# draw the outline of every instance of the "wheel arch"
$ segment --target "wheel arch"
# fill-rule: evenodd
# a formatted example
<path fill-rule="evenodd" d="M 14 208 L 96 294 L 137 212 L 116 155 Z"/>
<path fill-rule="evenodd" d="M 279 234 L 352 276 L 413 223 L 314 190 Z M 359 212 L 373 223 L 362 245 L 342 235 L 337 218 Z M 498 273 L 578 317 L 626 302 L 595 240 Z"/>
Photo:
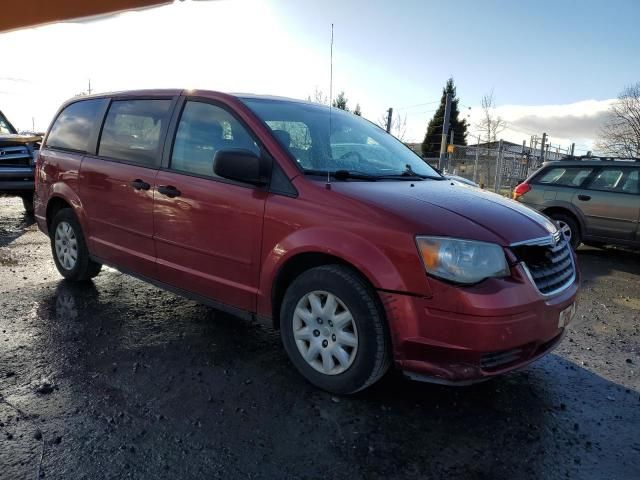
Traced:
<path fill-rule="evenodd" d="M 574 219 L 580 230 L 580 235 L 584 237 L 585 229 L 584 221 L 581 215 L 576 212 L 571 208 L 565 206 L 559 205 L 554 205 L 544 209 L 542 212 L 546 215 L 551 218 L 553 214 L 561 214 L 566 215 Z"/>
<path fill-rule="evenodd" d="M 85 234 L 87 233 L 87 229 L 86 220 L 82 203 L 76 192 L 71 187 L 65 183 L 59 182 L 53 185 L 52 190 L 46 205 L 46 218 L 47 232 L 51 221 L 57 212 L 62 208 L 71 208 L 74 212 Z"/>
<path fill-rule="evenodd" d="M 338 256 L 318 251 L 307 251 L 292 256 L 286 260 L 276 272 L 272 285 L 270 299 L 272 320 L 274 328 L 278 329 L 280 324 L 280 307 L 285 294 L 288 288 L 299 275 L 313 268 L 325 265 L 340 265 L 348 268 L 356 274 L 374 291 L 376 290 L 375 286 L 365 274 L 353 264 Z"/>

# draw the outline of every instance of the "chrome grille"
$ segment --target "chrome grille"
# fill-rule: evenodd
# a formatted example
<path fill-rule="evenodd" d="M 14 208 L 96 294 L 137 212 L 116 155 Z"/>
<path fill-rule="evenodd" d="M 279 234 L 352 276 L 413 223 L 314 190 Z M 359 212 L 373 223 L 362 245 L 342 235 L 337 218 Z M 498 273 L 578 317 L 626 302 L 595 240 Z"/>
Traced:
<path fill-rule="evenodd" d="M 564 236 L 550 236 L 546 242 L 534 241 L 530 243 L 521 244 L 513 248 L 515 254 L 521 261 L 530 278 L 542 295 L 551 295 L 563 290 L 569 286 L 575 278 L 575 267 L 570 246 Z"/>

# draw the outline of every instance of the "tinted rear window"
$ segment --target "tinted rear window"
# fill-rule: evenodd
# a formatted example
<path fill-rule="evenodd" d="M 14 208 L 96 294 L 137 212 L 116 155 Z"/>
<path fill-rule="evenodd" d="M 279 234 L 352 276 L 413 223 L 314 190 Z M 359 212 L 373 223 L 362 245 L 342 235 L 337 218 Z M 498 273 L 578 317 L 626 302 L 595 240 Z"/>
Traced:
<path fill-rule="evenodd" d="M 157 163 L 161 136 L 164 124 L 168 121 L 168 116 L 171 100 L 126 100 L 112 102 L 106 117 L 100 141 L 98 155 L 134 163 L 144 166 L 153 166 Z"/>
<path fill-rule="evenodd" d="M 592 172 L 594 167 L 553 167 L 536 176 L 534 183 L 549 185 L 566 186 L 579 187 Z"/>
<path fill-rule="evenodd" d="M 47 147 L 84 152 L 88 150 L 88 145 L 93 128 L 96 122 L 106 100 L 104 99 L 93 99 L 73 103 L 66 107 L 60 114 L 55 121 L 47 138 Z"/>

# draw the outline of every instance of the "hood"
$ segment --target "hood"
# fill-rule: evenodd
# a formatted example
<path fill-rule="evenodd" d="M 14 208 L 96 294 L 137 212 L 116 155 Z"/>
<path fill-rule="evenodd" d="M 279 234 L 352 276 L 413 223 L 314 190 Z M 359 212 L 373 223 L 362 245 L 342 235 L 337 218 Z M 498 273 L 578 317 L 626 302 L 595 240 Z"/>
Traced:
<path fill-rule="evenodd" d="M 0 144 L 5 145 L 9 144 L 12 145 L 25 144 L 39 142 L 42 140 L 42 137 L 37 135 L 8 134 L 7 134 L 0 134 Z"/>
<path fill-rule="evenodd" d="M 556 226 L 545 216 L 517 202 L 487 191 L 450 181 L 426 180 L 422 181 L 335 182 L 331 185 L 333 189 L 342 194 L 389 212 L 396 218 L 413 223 L 415 234 L 437 235 L 493 242 L 506 246 L 514 243 L 548 236 L 557 230 Z"/>

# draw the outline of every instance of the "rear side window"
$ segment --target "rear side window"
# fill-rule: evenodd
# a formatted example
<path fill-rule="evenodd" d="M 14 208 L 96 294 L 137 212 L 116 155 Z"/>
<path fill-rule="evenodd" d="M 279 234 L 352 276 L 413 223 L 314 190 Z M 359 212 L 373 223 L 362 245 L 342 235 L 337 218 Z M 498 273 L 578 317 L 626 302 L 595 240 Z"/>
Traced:
<path fill-rule="evenodd" d="M 259 153 L 259 148 L 247 131 L 231 114 L 222 108 L 211 104 L 194 101 L 188 101 L 185 105 L 178 127 L 172 153 L 170 169 L 200 175 L 214 177 L 213 168 L 213 160 L 216 150 L 232 148 L 244 148 Z"/>
<path fill-rule="evenodd" d="M 579 187 L 584 181 L 593 171 L 593 167 L 553 167 L 546 171 L 536 178 L 534 183 L 549 185 L 566 186 Z"/>
<path fill-rule="evenodd" d="M 622 188 L 622 191 L 626 193 L 640 194 L 640 170 L 636 169 L 631 171 L 627 176 Z"/>
<path fill-rule="evenodd" d="M 637 193 L 637 170 L 632 170 L 624 169 L 617 167 L 619 168 L 603 168 L 594 178 L 588 187 L 591 190 L 631 193 Z"/>
<path fill-rule="evenodd" d="M 125 100 L 121 101 L 113 101 L 106 117 L 100 141 L 98 155 L 133 163 L 143 166 L 154 166 L 159 163 L 159 149 L 163 127 L 168 120 L 168 116 L 171 100 Z"/>
<path fill-rule="evenodd" d="M 89 100 L 79 101 L 71 104 L 64 109 L 56 119 L 49 133 L 47 140 L 47 147 L 82 152 L 88 152 L 90 137 L 99 115 L 106 101 L 105 99 L 93 99 Z"/>

